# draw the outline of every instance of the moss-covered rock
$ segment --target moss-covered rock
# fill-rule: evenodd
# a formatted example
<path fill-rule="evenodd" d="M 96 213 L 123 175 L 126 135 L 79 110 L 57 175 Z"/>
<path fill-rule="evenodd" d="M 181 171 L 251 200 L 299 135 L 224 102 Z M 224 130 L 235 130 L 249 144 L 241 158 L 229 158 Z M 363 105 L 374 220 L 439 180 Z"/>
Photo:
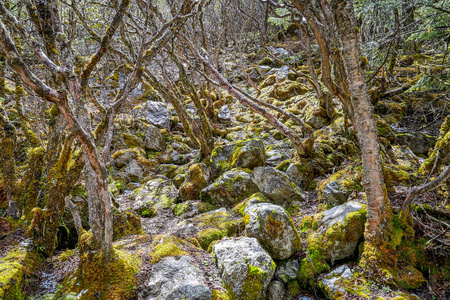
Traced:
<path fill-rule="evenodd" d="M 239 167 L 244 168 L 253 169 L 256 167 L 265 165 L 265 154 L 264 145 L 261 140 L 253 139 L 249 140 L 244 140 L 234 143 L 222 146 L 216 147 L 211 154 L 211 170 L 214 178 L 216 178 L 226 171 Z"/>
<path fill-rule="evenodd" d="M 197 235 L 197 239 L 204 250 L 208 250 L 208 248 L 213 241 L 219 240 L 223 238 L 223 234 L 221 230 L 214 228 L 209 228 L 207 229 L 201 230 Z"/>
<path fill-rule="evenodd" d="M 177 234 L 180 236 L 191 236 L 195 235 L 200 231 L 204 229 L 213 228 L 220 230 L 224 236 L 235 236 L 244 230 L 244 222 L 242 218 L 237 218 L 232 216 L 225 208 L 221 208 L 221 209 L 205 212 L 199 215 L 189 219 L 182 221 L 177 224 Z"/>
<path fill-rule="evenodd" d="M 11 300 L 17 300 L 26 299 L 22 291 L 22 287 L 26 284 L 25 276 L 33 273 L 42 260 L 42 257 L 37 250 L 28 250 L 20 246 L 18 247 L 13 247 L 0 261 L 0 299 Z"/>
<path fill-rule="evenodd" d="M 347 166 L 348 167 L 333 174 L 326 179 L 321 182 L 317 189 L 318 197 L 319 201 L 328 205 L 333 206 L 339 205 L 345 203 L 350 195 L 354 191 L 362 191 L 362 168 L 354 165 Z"/>
<path fill-rule="evenodd" d="M 139 235 L 144 234 L 141 224 L 140 217 L 136 213 L 129 211 L 122 212 L 114 209 L 113 218 L 113 240 L 119 239 L 128 235 Z"/>
<path fill-rule="evenodd" d="M 211 203 L 218 206 L 224 206 L 228 207 L 233 206 L 240 201 L 248 197 L 259 190 L 258 189 L 251 179 L 251 171 L 238 168 L 226 172 L 213 183 L 201 190 L 200 198 L 204 201 Z"/>
<path fill-rule="evenodd" d="M 274 274 L 276 266 L 274 262 L 269 255 L 258 243 L 255 238 L 246 238 L 221 240 L 213 245 L 213 254 L 223 281 L 227 290 L 231 293 L 232 299 L 253 300 L 262 299 L 269 284 Z"/>
<path fill-rule="evenodd" d="M 299 276 L 299 282 L 304 286 L 311 286 L 314 282 L 315 275 L 329 270 L 329 265 L 333 265 L 335 261 L 351 257 L 355 254 L 358 245 L 363 235 L 366 212 L 365 206 L 355 202 L 349 202 L 343 205 L 335 207 L 328 211 L 311 216 L 307 216 L 303 218 L 299 226 L 303 232 L 307 233 L 307 258 L 302 259 L 300 263 Z"/>
<path fill-rule="evenodd" d="M 299 201 L 303 200 L 302 190 L 291 180 L 287 174 L 272 167 L 258 167 L 253 171 L 252 175 L 252 179 L 262 194 L 271 199 L 272 202 L 282 205 L 286 202 L 289 203 L 293 201 Z"/>
<path fill-rule="evenodd" d="M 162 235 L 160 236 L 156 236 L 153 241 L 152 246 L 155 250 L 150 253 L 152 264 L 156 264 L 162 259 L 166 257 L 173 256 L 179 256 L 188 255 L 188 252 L 184 251 L 181 245 L 186 242 L 173 236 L 168 236 Z"/>
<path fill-rule="evenodd" d="M 300 238 L 290 215 L 283 207 L 269 203 L 253 203 L 247 205 L 244 211 L 245 232 L 247 236 L 256 238 L 262 247 L 270 254 L 272 258 L 281 260 L 289 258 L 291 256 L 302 248 Z"/>
<path fill-rule="evenodd" d="M 195 200 L 200 198 L 200 191 L 207 186 L 210 177 L 208 168 L 205 164 L 201 163 L 196 163 L 189 167 L 188 172 L 187 178 L 181 186 L 179 190 L 180 196 L 182 199 L 189 200 Z"/>
<path fill-rule="evenodd" d="M 124 133 L 120 135 L 122 136 L 121 137 L 127 147 L 130 148 L 140 147 L 143 146 L 143 140 L 139 137 L 132 134 Z"/>
<path fill-rule="evenodd" d="M 130 197 L 132 202 L 131 209 L 141 214 L 144 211 L 150 209 L 155 212 L 161 209 L 166 209 L 170 207 L 178 201 L 178 191 L 172 186 L 171 181 L 164 177 L 157 177 L 152 179 L 151 179 L 137 189 L 133 191 Z"/>
<path fill-rule="evenodd" d="M 321 128 L 330 124 L 330 119 L 327 112 L 324 108 L 317 106 L 311 105 L 306 108 L 305 109 L 304 116 L 305 122 L 315 129 L 317 129 Z"/>
<path fill-rule="evenodd" d="M 290 98 L 298 95 L 302 95 L 308 92 L 309 90 L 307 87 L 297 82 L 297 81 L 286 80 L 282 82 L 275 84 L 274 87 L 273 96 L 278 99 L 282 101 L 286 100 Z"/>

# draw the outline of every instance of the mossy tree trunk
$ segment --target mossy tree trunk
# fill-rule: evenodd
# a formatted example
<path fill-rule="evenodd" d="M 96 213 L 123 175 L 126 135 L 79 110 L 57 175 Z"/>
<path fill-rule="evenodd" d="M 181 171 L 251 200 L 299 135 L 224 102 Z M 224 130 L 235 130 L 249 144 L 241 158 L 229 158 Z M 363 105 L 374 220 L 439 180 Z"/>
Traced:
<path fill-rule="evenodd" d="M 58 90 L 59 86 L 53 89 L 33 74 L 24 62 L 20 53 L 11 38 L 3 22 L 5 21 L 16 29 L 24 39 L 31 35 L 24 30 L 13 16 L 0 4 L 0 12 L 3 18 L 0 22 L 0 46 L 6 56 L 11 67 L 21 78 L 24 83 L 43 99 L 53 103 L 57 105 L 67 123 L 67 127 L 81 143 L 86 157 L 86 165 L 93 170 L 92 174 L 94 178 L 87 178 L 96 184 L 95 195 L 90 199 L 94 202 L 89 207 L 96 211 L 92 213 L 90 221 L 92 225 L 94 237 L 101 246 L 106 261 L 111 260 L 112 250 L 112 220 L 111 201 L 108 189 L 106 167 L 97 152 L 96 146 L 90 125 L 89 114 L 84 110 L 85 102 L 83 95 L 83 91 L 94 68 L 106 51 L 109 44 L 126 11 L 130 1 L 123 0 L 116 13 L 101 42 L 101 46 L 82 72 L 80 82 L 73 72 L 74 52 L 69 41 L 60 41 L 60 52 L 53 48 L 47 50 L 55 53 L 58 59 L 63 60 L 62 67 L 58 66 L 59 61 L 44 55 L 38 44 L 33 44 L 35 53 L 45 65 L 55 76 L 64 78 L 65 90 Z M 60 18 L 55 3 L 50 3 L 46 9 L 50 8 L 54 13 L 49 14 L 53 18 Z M 61 21 L 53 24 L 43 24 L 56 32 L 61 32 L 60 27 Z M 33 15 L 38 24 L 40 21 L 35 14 Z M 38 4 L 47 4 L 45 0 Z M 60 219 L 54 221 L 59 223 Z M 52 41 L 48 41 L 51 46 Z"/>
<path fill-rule="evenodd" d="M 342 55 L 345 63 L 350 93 L 354 110 L 354 114 L 355 126 L 362 153 L 364 174 L 364 186 L 367 197 L 368 209 L 365 236 L 365 243 L 378 248 L 388 243 L 391 230 L 391 222 L 392 214 L 390 204 L 384 183 L 382 168 L 382 163 L 376 125 L 370 98 L 364 76 L 362 73 L 360 65 L 361 57 L 353 5 L 351 0 L 338 0 L 333 2 L 333 9 L 338 30 L 342 40 Z"/>
<path fill-rule="evenodd" d="M 3 169 L 2 173 L 4 181 L 4 187 L 6 195 L 6 199 L 8 203 L 8 215 L 14 219 L 18 219 L 20 216 L 20 212 L 17 205 L 16 198 L 16 185 L 15 156 L 14 154 L 17 140 L 16 131 L 15 127 L 11 123 L 2 108 L 0 108 L 0 124 L 2 132 L 1 133 L 1 139 L 0 150 L 2 151 L 2 155 L 0 157 L 2 161 Z"/>

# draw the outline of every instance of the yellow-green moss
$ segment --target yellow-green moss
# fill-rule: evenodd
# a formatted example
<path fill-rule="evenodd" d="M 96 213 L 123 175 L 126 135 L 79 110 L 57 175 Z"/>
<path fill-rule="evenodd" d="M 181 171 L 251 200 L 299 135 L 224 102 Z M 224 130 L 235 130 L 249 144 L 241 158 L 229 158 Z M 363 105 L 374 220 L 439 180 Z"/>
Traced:
<path fill-rule="evenodd" d="M 230 296 L 229 295 L 226 291 L 213 290 L 212 293 L 212 300 L 231 300 Z"/>
<path fill-rule="evenodd" d="M 210 244 L 214 241 L 219 240 L 223 238 L 223 233 L 219 229 L 213 228 L 209 228 L 207 229 L 201 230 L 201 231 L 197 233 L 197 238 L 201 246 L 204 250 L 207 250 Z"/>
<path fill-rule="evenodd" d="M 139 235 L 144 234 L 141 224 L 140 217 L 134 212 L 129 211 L 121 212 L 114 209 L 113 218 L 113 240 L 119 239 L 128 235 Z"/>
<path fill-rule="evenodd" d="M 175 256 L 188 255 L 188 253 L 180 248 L 183 241 L 179 239 L 172 236 L 167 236 L 161 235 L 163 236 L 156 236 L 151 246 L 154 247 L 154 251 L 150 253 L 151 259 L 152 264 L 155 264 L 165 257 L 171 256 Z"/>
<path fill-rule="evenodd" d="M 92 245 L 93 238 L 92 233 L 84 232 L 80 236 L 79 247 L 80 245 L 80 264 L 78 269 L 64 280 L 62 290 L 58 293 L 60 297 L 66 294 L 74 292 L 80 296 L 79 300 L 102 299 L 128 299 L 133 297 L 136 283 L 135 275 L 138 273 L 141 263 L 139 256 L 124 251 L 113 249 L 113 259 L 105 265 L 103 255 L 100 251 L 93 250 Z"/>
<path fill-rule="evenodd" d="M 0 260 L 0 299 L 11 300 L 20 300 L 25 298 L 22 292 L 22 287 L 24 284 L 26 275 L 32 274 L 41 261 L 42 257 L 37 250 L 28 251 L 19 247 L 20 248 L 13 248 L 5 257 Z"/>
<path fill-rule="evenodd" d="M 199 199 L 200 191 L 207 186 L 206 176 L 203 169 L 202 164 L 197 163 L 189 167 L 188 173 L 188 177 L 185 182 L 181 186 L 179 192 L 180 192 L 180 196 L 184 199 L 190 200 L 194 200 Z"/>
<path fill-rule="evenodd" d="M 75 255 L 75 251 L 73 249 L 69 249 L 65 251 L 58 256 L 58 260 L 61 262 L 64 262 L 68 260 L 69 258 L 74 256 Z"/>
<path fill-rule="evenodd" d="M 180 203 L 175 205 L 173 209 L 173 214 L 176 216 L 180 216 L 192 210 L 192 206 L 190 202 L 183 202 L 185 203 Z"/>

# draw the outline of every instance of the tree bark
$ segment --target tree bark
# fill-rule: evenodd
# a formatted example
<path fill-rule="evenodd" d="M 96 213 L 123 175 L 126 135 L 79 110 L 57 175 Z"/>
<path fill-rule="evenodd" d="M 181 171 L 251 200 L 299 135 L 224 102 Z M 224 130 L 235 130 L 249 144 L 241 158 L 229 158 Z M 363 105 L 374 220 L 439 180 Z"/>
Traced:
<path fill-rule="evenodd" d="M 368 209 L 365 236 L 365 241 L 375 246 L 383 245 L 388 242 L 390 231 L 391 233 L 391 210 L 384 183 L 382 168 L 382 164 L 375 120 L 373 113 L 373 109 L 365 80 L 360 67 L 360 51 L 352 1 L 346 0 L 337 0 L 332 2 L 335 19 L 342 42 L 342 53 L 346 68 L 350 93 L 354 111 L 354 120 L 358 138 L 361 147 L 363 162 L 364 178 L 364 185 L 367 197 Z"/>

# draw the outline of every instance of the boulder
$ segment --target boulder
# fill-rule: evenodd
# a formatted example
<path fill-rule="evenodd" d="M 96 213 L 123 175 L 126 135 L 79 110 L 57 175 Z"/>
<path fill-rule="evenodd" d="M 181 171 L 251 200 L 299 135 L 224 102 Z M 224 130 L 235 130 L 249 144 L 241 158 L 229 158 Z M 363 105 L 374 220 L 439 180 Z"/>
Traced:
<path fill-rule="evenodd" d="M 285 291 L 283 283 L 279 282 L 281 281 L 273 280 L 275 281 L 270 282 L 266 295 L 266 300 L 282 300 L 286 299 L 286 291 Z"/>
<path fill-rule="evenodd" d="M 321 203 L 327 204 L 331 206 L 335 206 L 340 205 L 346 202 L 353 191 L 361 191 L 362 189 L 361 183 L 362 177 L 362 171 L 361 167 L 351 165 L 346 168 L 335 173 L 334 173 L 325 180 L 322 181 L 317 189 L 318 193 L 318 198 Z"/>
<path fill-rule="evenodd" d="M 318 221 L 318 225 L 323 233 L 315 236 L 317 245 L 320 245 L 320 250 L 324 260 L 328 261 L 333 265 L 337 261 L 353 256 L 363 236 L 364 230 L 364 226 L 366 219 L 366 206 L 360 203 L 351 201 L 335 207 L 313 217 L 313 219 Z"/>
<path fill-rule="evenodd" d="M 133 114 L 139 119 L 147 123 L 152 124 L 157 127 L 169 129 L 171 124 L 171 113 L 166 104 L 162 102 L 152 101 L 147 101 L 143 107 L 138 109 L 133 109 Z"/>
<path fill-rule="evenodd" d="M 139 235 L 144 234 L 141 224 L 140 216 L 136 213 L 131 211 L 123 211 L 113 210 L 113 241 L 124 237 L 130 235 Z"/>
<path fill-rule="evenodd" d="M 145 166 L 141 164 L 136 160 L 132 160 L 124 169 L 122 169 L 118 175 L 123 178 L 125 182 L 138 182 L 148 175 L 148 170 Z"/>
<path fill-rule="evenodd" d="M 304 118 L 306 123 L 315 129 L 319 129 L 330 124 L 330 119 L 327 112 L 324 108 L 316 106 L 309 106 L 305 109 Z"/>
<path fill-rule="evenodd" d="M 307 176 L 301 171 L 304 169 L 304 166 L 300 164 L 296 163 L 292 163 L 287 167 L 286 172 L 286 174 L 290 177 L 295 184 L 301 188 L 303 188 L 308 184 L 307 180 Z"/>
<path fill-rule="evenodd" d="M 263 299 L 265 293 L 274 274 L 276 266 L 269 254 L 261 247 L 255 238 L 244 237 L 237 239 L 228 239 L 222 240 L 214 244 L 213 249 L 213 255 L 217 264 L 221 277 L 226 287 L 234 299 L 251 300 Z"/>
<path fill-rule="evenodd" d="M 303 200 L 302 192 L 300 188 L 287 176 L 287 174 L 272 167 L 258 167 L 254 169 L 252 175 L 252 179 L 259 189 L 264 195 L 268 197 L 275 203 L 280 205 L 284 203 L 284 202 L 299 201 Z"/>
<path fill-rule="evenodd" d="M 243 231 L 244 225 L 243 219 L 233 216 L 224 208 L 204 212 L 207 207 L 207 203 L 198 202 L 195 206 L 194 210 L 202 213 L 195 216 L 196 217 L 189 218 L 179 222 L 174 230 L 176 236 L 186 238 L 196 236 L 201 239 L 203 239 L 197 234 L 202 230 L 211 228 L 220 230 L 223 236 L 233 237 Z M 217 231 L 215 231 L 214 236 L 218 236 Z"/>
<path fill-rule="evenodd" d="M 342 265 L 324 276 L 324 278 L 320 281 L 319 286 L 322 291 L 327 298 L 332 300 L 334 299 L 338 299 L 346 292 L 345 288 L 347 287 L 347 282 L 352 278 L 353 274 L 351 269 L 346 265 Z"/>
<path fill-rule="evenodd" d="M 419 155 L 428 155 L 429 148 L 433 149 L 436 142 L 436 138 L 432 136 L 421 133 L 413 133 L 415 134 L 407 133 L 403 133 L 401 134 L 397 134 L 395 137 L 396 142 L 401 145 L 407 146 L 414 154 Z"/>
<path fill-rule="evenodd" d="M 351 257 L 355 252 L 364 232 L 364 226 L 366 219 L 366 209 L 364 205 L 357 202 L 352 201 L 333 208 L 324 212 L 320 224 L 325 226 L 325 232 L 322 239 L 323 243 L 323 256 L 326 261 L 330 261 L 332 266 L 336 261 Z"/>
<path fill-rule="evenodd" d="M 211 203 L 218 206 L 224 206 L 229 207 L 233 206 L 242 200 L 250 196 L 258 191 L 258 189 L 251 179 L 251 174 L 244 170 L 239 168 L 237 168 L 226 172 L 213 183 L 201 190 L 200 198 L 204 201 Z"/>
<path fill-rule="evenodd" d="M 165 177 L 161 176 L 152 179 L 148 181 L 140 187 L 132 192 L 130 197 L 131 203 L 131 209 L 137 212 L 142 215 L 146 215 L 148 213 L 153 214 L 156 210 L 168 208 L 175 204 L 178 199 L 178 192 L 172 185 L 169 179 Z"/>
<path fill-rule="evenodd" d="M 200 198 L 200 191 L 207 186 L 207 184 L 210 178 L 209 171 L 206 165 L 202 163 L 197 163 L 190 166 L 188 170 L 188 174 L 186 179 L 179 189 L 180 197 L 186 200 L 195 200 Z"/>
<path fill-rule="evenodd" d="M 262 247 L 270 254 L 272 258 L 280 260 L 286 259 L 293 255 L 297 251 L 301 250 L 301 241 L 294 224 L 289 214 L 283 207 L 269 203 L 248 204 L 244 211 L 245 232 L 247 236 L 256 238 Z"/>
<path fill-rule="evenodd" d="M 151 125 L 147 130 L 145 133 L 144 144 L 144 148 L 148 150 L 152 150 L 161 151 L 166 149 L 166 143 L 164 139 L 164 137 L 160 130 L 160 129 L 153 125 Z"/>
<path fill-rule="evenodd" d="M 205 284 L 205 279 L 192 258 L 188 256 L 171 256 L 163 258 L 159 262 L 152 266 L 151 275 L 139 289 L 138 294 L 139 299 L 156 300 L 177 300 L 181 299 L 190 300 L 210 300 L 212 296 L 212 292 L 209 287 Z"/>
<path fill-rule="evenodd" d="M 258 139 L 252 139 L 248 140 L 243 140 L 238 142 L 217 147 L 214 149 L 211 155 L 211 165 L 212 173 L 214 178 L 218 177 L 226 171 L 239 167 L 244 168 L 253 169 L 257 167 L 265 165 L 265 154 L 264 145 L 262 141 Z"/>

